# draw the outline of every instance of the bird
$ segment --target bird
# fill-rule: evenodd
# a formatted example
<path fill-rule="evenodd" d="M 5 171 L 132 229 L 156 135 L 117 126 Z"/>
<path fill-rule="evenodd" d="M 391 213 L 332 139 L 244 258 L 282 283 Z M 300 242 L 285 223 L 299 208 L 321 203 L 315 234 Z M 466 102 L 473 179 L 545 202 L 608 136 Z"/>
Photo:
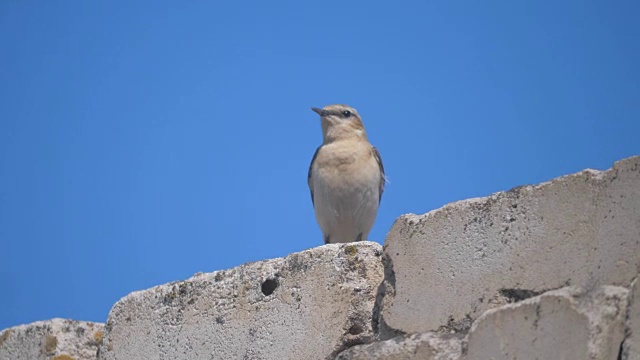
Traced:
<path fill-rule="evenodd" d="M 378 150 L 369 143 L 362 119 L 355 109 L 346 105 L 336 104 L 319 108 L 311 107 L 313 111 L 320 115 L 323 139 L 323 143 L 315 150 L 308 172 L 308 183 L 316 219 L 323 234 L 325 244 L 354 242 L 366 240 L 377 216 L 386 180 L 383 164 Z"/>

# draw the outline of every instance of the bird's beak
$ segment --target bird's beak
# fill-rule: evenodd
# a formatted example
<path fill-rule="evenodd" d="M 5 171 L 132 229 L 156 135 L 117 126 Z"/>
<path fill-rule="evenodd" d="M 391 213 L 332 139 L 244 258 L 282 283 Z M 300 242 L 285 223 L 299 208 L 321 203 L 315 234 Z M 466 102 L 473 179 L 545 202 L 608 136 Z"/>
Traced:
<path fill-rule="evenodd" d="M 313 107 L 310 109 L 312 110 L 318 114 L 322 117 L 322 116 L 326 115 L 326 111 L 322 109 Z"/>

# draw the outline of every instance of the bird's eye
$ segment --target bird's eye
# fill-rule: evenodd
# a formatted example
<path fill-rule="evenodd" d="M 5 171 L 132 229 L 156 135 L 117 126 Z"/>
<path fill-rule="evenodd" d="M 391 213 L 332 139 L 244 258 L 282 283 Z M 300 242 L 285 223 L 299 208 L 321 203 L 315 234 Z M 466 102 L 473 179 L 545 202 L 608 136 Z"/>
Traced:
<path fill-rule="evenodd" d="M 345 118 L 349 118 L 352 114 L 349 110 L 346 110 L 342 112 L 342 114 Z"/>

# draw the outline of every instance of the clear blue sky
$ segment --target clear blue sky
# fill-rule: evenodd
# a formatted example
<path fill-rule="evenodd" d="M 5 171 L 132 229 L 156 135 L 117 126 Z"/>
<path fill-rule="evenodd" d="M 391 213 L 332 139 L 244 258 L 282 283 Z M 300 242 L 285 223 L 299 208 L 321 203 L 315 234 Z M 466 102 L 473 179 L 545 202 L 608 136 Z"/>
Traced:
<path fill-rule="evenodd" d="M 636 1 L 512 1 L 418 1 L 398 3 L 368 1 L 264 2 L 177 1 L 167 2 L 27 1 L 7 0 L 0 3 L 0 328 L 56 317 L 104 322 L 113 303 L 130 292 L 251 261 L 278 257 L 320 245 L 323 239 L 315 220 L 306 181 L 309 162 L 321 139 L 319 117 L 308 108 L 343 102 L 357 108 L 364 120 L 371 142 L 380 149 L 389 180 L 371 239 L 382 243 L 395 218 L 404 213 L 424 213 L 451 202 L 546 180 L 586 168 L 607 169 L 616 160 L 640 153 L 640 3 Z"/>

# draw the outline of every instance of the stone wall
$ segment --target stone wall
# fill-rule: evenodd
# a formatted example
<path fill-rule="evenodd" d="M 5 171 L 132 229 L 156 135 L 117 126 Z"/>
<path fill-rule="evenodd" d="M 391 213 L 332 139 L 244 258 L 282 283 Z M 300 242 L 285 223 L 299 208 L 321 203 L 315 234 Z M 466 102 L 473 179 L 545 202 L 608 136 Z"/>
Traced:
<path fill-rule="evenodd" d="M 133 293 L 118 301 L 110 311 L 97 359 L 527 359 L 640 359 L 640 156 L 619 161 L 608 171 L 587 170 L 534 186 L 523 186 L 486 197 L 456 202 L 422 215 L 403 215 L 393 224 L 383 247 L 371 242 L 326 245 L 281 258 L 256 262 Z M 22 335 L 33 324 L 0 331 L 0 359 L 26 359 L 15 355 L 24 350 L 37 359 L 48 359 L 63 352 L 46 353 L 46 336 L 51 330 Z M 93 351 L 97 344 L 80 342 Z"/>

